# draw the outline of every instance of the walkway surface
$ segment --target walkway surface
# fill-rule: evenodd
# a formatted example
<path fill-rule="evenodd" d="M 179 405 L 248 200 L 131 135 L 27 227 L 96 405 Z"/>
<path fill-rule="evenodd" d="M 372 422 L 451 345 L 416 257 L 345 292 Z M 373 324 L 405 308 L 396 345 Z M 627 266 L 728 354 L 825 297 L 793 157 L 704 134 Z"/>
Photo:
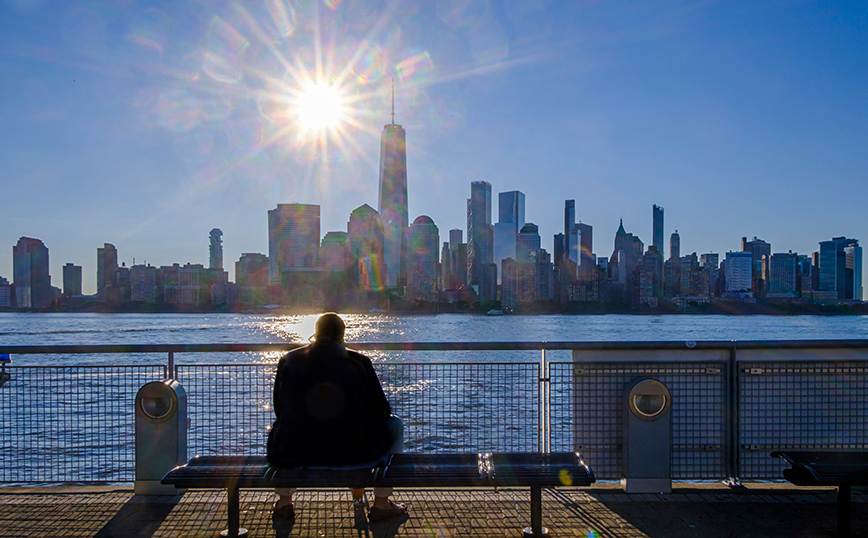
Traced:
<path fill-rule="evenodd" d="M 587 489 L 546 489 L 543 495 L 543 520 L 553 537 L 704 537 L 830 537 L 835 526 L 835 492 L 833 488 L 797 488 L 784 484 L 754 483 L 736 491 L 719 484 L 677 484 L 672 494 L 624 494 L 616 484 L 599 484 Z M 241 491 L 241 525 L 250 531 L 249 537 L 386 537 L 521 536 L 521 529 L 529 523 L 529 494 L 527 489 L 475 490 L 467 489 L 397 490 L 394 498 L 410 504 L 410 515 L 392 521 L 368 524 L 364 507 L 355 507 L 347 490 L 300 491 L 296 499 L 298 515 L 294 523 L 272 518 L 270 508 L 274 495 L 264 490 Z M 139 538 L 216 536 L 226 525 L 225 493 L 218 491 L 193 491 L 177 497 L 135 497 L 129 487 L 34 487 L 30 488 L 0 488 L 0 537 L 134 537 Z M 852 524 L 855 536 L 868 537 L 868 488 L 854 488 Z"/>

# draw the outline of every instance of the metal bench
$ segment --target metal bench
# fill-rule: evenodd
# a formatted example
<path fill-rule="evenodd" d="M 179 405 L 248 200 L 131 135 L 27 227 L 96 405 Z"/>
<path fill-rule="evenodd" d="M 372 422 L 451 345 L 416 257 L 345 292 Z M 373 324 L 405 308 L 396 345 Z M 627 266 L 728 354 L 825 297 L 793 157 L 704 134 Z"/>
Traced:
<path fill-rule="evenodd" d="M 868 486 L 868 452 L 824 452 L 802 451 L 775 451 L 769 455 L 781 458 L 791 465 L 790 469 L 784 469 L 784 479 L 798 486 L 837 486 L 837 531 L 845 535 L 851 531 L 851 486 Z"/>
<path fill-rule="evenodd" d="M 527 536 L 543 536 L 548 532 L 542 525 L 542 487 L 565 486 L 587 486 L 595 482 L 594 474 L 578 453 L 505 453 L 497 454 L 394 454 L 384 462 L 364 467 L 345 467 L 279 468 L 270 466 L 264 456 L 214 456 L 196 457 L 166 474 L 162 481 L 179 489 L 227 489 L 228 515 L 228 527 L 220 536 L 235 537 L 244 536 L 248 533 L 240 524 L 239 489 L 244 488 L 304 487 L 322 488 L 327 487 L 494 487 L 503 486 L 530 487 L 531 526 L 523 530 Z"/>

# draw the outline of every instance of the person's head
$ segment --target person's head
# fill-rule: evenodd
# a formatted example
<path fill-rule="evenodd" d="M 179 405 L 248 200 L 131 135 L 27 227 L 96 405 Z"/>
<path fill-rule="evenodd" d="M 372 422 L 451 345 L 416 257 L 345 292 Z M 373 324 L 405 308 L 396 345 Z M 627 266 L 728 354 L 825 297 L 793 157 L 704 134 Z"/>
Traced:
<path fill-rule="evenodd" d="M 321 315 L 316 321 L 314 338 L 317 343 L 326 343 L 330 342 L 344 344 L 345 325 L 342 319 L 336 313 L 330 312 Z"/>

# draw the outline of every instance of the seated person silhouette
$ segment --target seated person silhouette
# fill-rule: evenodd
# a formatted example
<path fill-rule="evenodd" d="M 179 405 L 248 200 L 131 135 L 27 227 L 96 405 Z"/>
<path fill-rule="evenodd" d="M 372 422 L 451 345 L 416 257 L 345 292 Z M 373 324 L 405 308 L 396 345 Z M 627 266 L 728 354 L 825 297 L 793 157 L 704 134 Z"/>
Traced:
<path fill-rule="evenodd" d="M 344 346 L 345 323 L 336 313 L 325 313 L 316 322 L 314 340 L 310 345 L 292 351 L 280 359 L 275 378 L 273 403 L 276 419 L 268 437 L 267 452 L 269 463 L 279 467 L 328 466 L 347 466 L 368 463 L 403 451 L 403 424 L 398 417 L 391 415 L 391 408 L 369 358 Z M 374 488 L 375 500 L 367 516 L 371 522 L 406 514 L 407 506 L 389 500 L 393 488 Z M 296 488 L 277 488 L 278 500 L 274 505 L 275 516 L 291 518 L 295 515 L 292 497 Z"/>

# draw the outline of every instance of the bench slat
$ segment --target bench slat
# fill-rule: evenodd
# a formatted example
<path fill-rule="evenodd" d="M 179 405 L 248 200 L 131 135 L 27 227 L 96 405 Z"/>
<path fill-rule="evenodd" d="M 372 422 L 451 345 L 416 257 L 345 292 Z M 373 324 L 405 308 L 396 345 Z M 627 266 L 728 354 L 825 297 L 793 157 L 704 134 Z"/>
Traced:
<path fill-rule="evenodd" d="M 771 453 L 772 457 L 780 457 L 789 463 L 792 468 L 784 470 L 784 479 L 798 485 L 868 485 L 868 452 L 824 452 L 802 451 L 779 451 Z"/>
<path fill-rule="evenodd" d="M 493 453 L 490 457 L 494 472 L 493 480 L 499 485 L 510 486 L 534 485 L 547 486 L 588 486 L 595 481 L 593 474 L 578 453 Z"/>
<path fill-rule="evenodd" d="M 468 487 L 490 485 L 486 483 L 480 471 L 480 457 L 476 454 L 394 454 L 387 465 L 380 474 L 377 485 L 397 487 L 425 485 L 431 487 Z"/>

